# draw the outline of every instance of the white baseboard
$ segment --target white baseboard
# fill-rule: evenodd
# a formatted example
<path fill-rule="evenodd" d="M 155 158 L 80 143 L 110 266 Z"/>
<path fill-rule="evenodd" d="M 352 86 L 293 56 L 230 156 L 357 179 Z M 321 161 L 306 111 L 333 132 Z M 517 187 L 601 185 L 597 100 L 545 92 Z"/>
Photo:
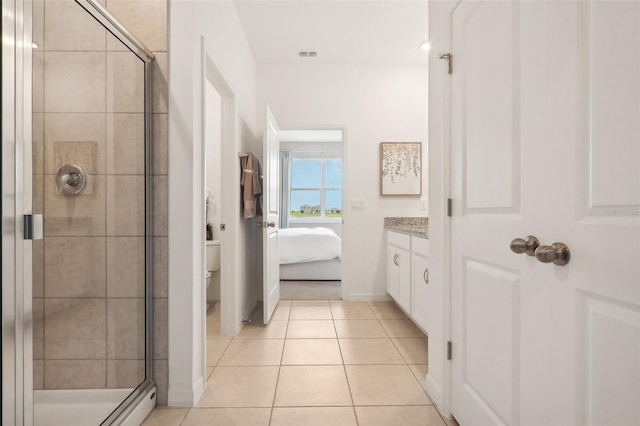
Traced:
<path fill-rule="evenodd" d="M 348 294 L 343 294 L 343 299 L 346 301 L 392 301 L 393 299 L 387 294 L 356 293 L 352 293 Z"/>
<path fill-rule="evenodd" d="M 432 401 L 438 410 L 441 411 L 442 401 L 442 388 L 433 380 L 429 374 L 427 374 L 425 385 L 427 393 L 429 397 Z"/>
<path fill-rule="evenodd" d="M 204 393 L 205 385 L 205 381 L 204 377 L 200 377 L 191 390 L 173 390 L 170 388 L 168 392 L 168 401 L 167 405 L 171 407 L 193 407 Z"/>
<path fill-rule="evenodd" d="M 204 392 L 206 385 L 206 376 L 202 376 L 204 377 L 200 377 L 198 381 L 194 387 L 194 406 L 199 400 L 202 396 Z"/>

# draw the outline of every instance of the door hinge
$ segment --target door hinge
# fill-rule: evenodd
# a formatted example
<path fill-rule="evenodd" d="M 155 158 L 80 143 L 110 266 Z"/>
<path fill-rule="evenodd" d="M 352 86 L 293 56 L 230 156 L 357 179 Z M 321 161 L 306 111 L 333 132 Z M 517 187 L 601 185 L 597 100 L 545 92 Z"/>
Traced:
<path fill-rule="evenodd" d="M 451 75 L 452 75 L 453 71 L 452 60 L 452 54 L 448 53 L 444 54 L 439 55 L 439 59 L 442 59 L 447 60 L 448 64 L 448 74 Z"/>
<path fill-rule="evenodd" d="M 447 360 L 451 360 L 452 358 L 452 343 L 451 341 L 447 341 Z"/>
<path fill-rule="evenodd" d="M 447 200 L 447 216 L 450 217 L 452 216 L 452 200 L 453 199 L 449 198 Z"/>

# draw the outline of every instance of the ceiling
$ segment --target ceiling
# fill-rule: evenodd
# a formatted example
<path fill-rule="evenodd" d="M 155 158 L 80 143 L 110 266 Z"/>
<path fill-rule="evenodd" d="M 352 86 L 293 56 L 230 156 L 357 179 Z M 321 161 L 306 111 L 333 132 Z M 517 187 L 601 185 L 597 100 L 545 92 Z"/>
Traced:
<path fill-rule="evenodd" d="M 390 0 L 367 1 L 319 0 L 291 0 L 285 1 L 257 0 L 235 0 L 235 4 L 257 64 L 282 64 L 305 63 L 340 64 L 426 65 L 428 60 L 426 53 L 419 48 L 420 44 L 427 39 L 427 0 L 410 1 Z M 318 52 L 317 58 L 300 58 L 296 52 L 314 50 Z"/>

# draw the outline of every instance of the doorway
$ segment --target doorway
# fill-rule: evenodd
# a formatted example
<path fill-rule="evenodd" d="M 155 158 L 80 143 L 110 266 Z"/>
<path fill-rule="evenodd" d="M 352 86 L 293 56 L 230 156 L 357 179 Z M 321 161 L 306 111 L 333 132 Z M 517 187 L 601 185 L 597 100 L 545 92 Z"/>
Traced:
<path fill-rule="evenodd" d="M 202 176 L 201 180 L 202 198 L 200 243 L 203 269 L 201 298 L 203 306 L 204 318 L 203 342 L 211 335 L 223 335 L 232 336 L 238 333 L 242 325 L 240 294 L 236 285 L 232 285 L 237 277 L 236 242 L 239 237 L 239 221 L 236 213 L 237 197 L 236 182 L 232 179 L 222 179 L 228 176 L 235 176 L 238 171 L 238 165 L 230 161 L 222 161 L 222 158 L 237 158 L 236 147 L 236 104 L 235 95 L 211 58 L 206 53 L 204 40 L 201 40 L 202 58 L 202 147 Z"/>
<path fill-rule="evenodd" d="M 207 313 L 211 310 L 215 311 L 220 309 L 220 291 L 221 273 L 220 250 L 221 216 L 220 203 L 222 191 L 221 157 L 222 141 L 222 97 L 211 82 L 206 78 L 205 83 L 204 133 L 205 143 L 205 224 L 204 228 L 206 236 L 205 247 L 206 301 Z"/>
<path fill-rule="evenodd" d="M 344 182 L 346 174 L 344 156 L 344 128 L 314 127 L 280 129 L 280 172 L 279 180 L 280 210 L 279 253 L 281 292 L 281 299 L 342 299 L 343 242 Z"/>

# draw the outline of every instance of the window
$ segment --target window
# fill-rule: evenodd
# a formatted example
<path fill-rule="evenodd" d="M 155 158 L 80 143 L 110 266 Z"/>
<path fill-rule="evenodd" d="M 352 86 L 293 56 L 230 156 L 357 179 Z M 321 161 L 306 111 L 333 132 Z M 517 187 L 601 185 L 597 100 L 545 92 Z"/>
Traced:
<path fill-rule="evenodd" d="M 290 203 L 291 209 L 290 218 L 294 220 L 302 218 L 342 218 L 342 159 L 297 159 L 293 158 L 292 165 Z"/>

